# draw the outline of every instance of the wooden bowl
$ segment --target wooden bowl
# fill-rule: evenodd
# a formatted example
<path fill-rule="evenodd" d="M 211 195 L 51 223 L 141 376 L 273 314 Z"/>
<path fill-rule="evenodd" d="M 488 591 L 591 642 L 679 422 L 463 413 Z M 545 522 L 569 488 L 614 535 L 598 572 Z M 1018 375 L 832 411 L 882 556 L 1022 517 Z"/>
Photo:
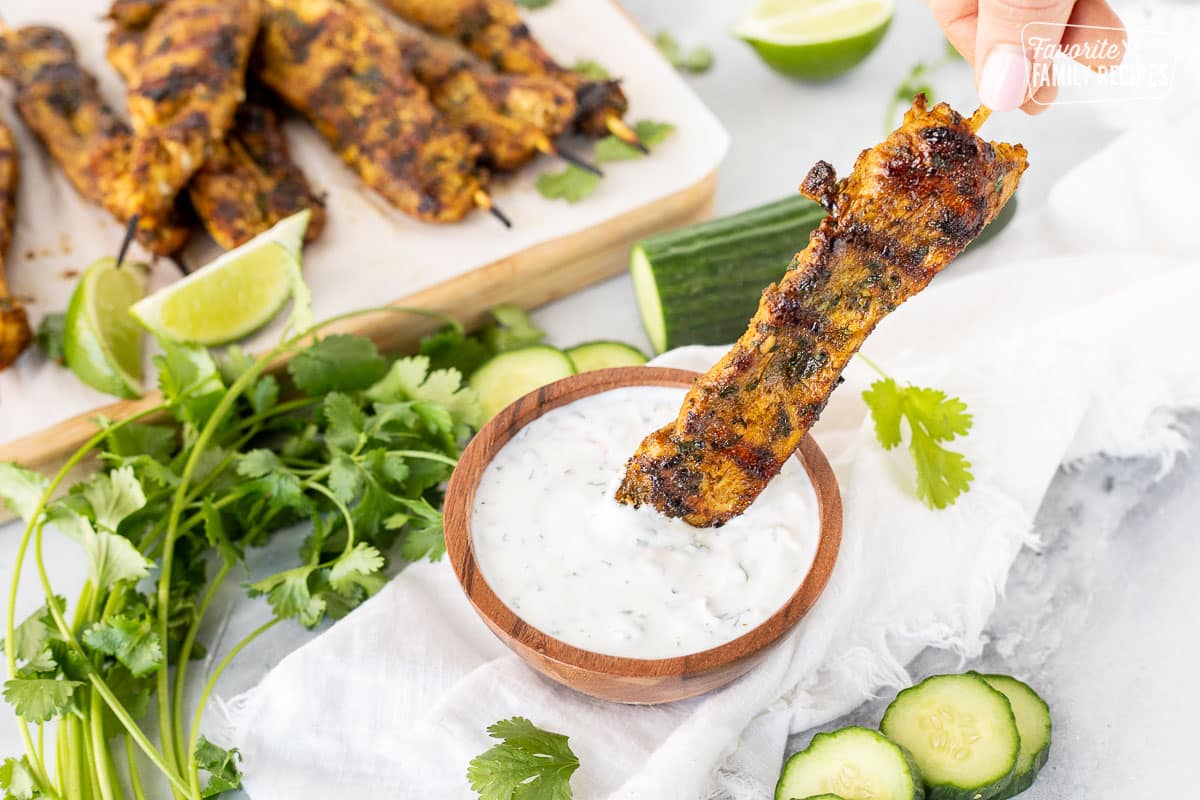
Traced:
<path fill-rule="evenodd" d="M 748 671 L 805 615 L 823 591 L 836 560 L 841 538 L 842 506 L 836 479 L 829 463 L 811 436 L 805 436 L 797 453 L 816 491 L 819 514 L 819 542 L 811 568 L 787 603 L 757 627 L 718 647 L 684 656 L 659 659 L 637 659 L 590 652 L 555 639 L 522 620 L 498 598 L 475 563 L 471 529 L 476 493 L 486 468 L 497 453 L 519 430 L 544 413 L 590 395 L 623 386 L 662 386 L 690 388 L 698 373 L 657 367 L 626 367 L 582 373 L 550 384 L 517 400 L 488 422 L 467 446 L 450 480 L 445 503 L 444 519 L 447 551 L 458 580 L 474 608 L 499 639 L 540 673 L 584 694 L 621 703 L 653 704 L 681 700 L 721 687 Z"/>

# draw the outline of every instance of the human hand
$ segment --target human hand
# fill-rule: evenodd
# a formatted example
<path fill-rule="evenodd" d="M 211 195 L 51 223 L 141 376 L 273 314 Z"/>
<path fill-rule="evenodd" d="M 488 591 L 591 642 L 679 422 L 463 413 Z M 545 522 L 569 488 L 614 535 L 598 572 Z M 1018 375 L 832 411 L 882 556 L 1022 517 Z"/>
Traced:
<path fill-rule="evenodd" d="M 1096 53 L 1078 53 L 1074 60 L 1092 69 L 1119 64 L 1124 50 L 1124 28 L 1120 19 L 1105 0 L 928 0 L 931 10 L 951 43 L 974 68 L 977 88 L 982 103 L 994 111 L 1009 111 L 1019 108 L 1032 115 L 1044 111 L 1059 93 L 1052 81 L 1052 74 L 1044 47 L 1031 48 L 1022 31 L 1031 23 L 1037 23 L 1038 44 L 1048 43 L 1050 53 L 1058 43 L 1064 48 L 1097 44 L 1106 39 L 1118 47 L 1115 57 L 1096 57 Z M 1115 30 L 1094 30 L 1096 26 Z"/>

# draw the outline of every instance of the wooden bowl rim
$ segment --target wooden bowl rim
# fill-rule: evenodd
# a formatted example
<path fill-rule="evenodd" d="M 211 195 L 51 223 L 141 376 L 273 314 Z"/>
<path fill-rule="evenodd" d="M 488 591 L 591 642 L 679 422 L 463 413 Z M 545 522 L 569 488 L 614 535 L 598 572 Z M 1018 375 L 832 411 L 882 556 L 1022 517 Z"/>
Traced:
<path fill-rule="evenodd" d="M 447 554 L 461 587 L 476 610 L 492 626 L 538 654 L 582 671 L 616 677 L 640 678 L 695 674 L 732 664 L 769 648 L 791 630 L 815 603 L 828 583 L 840 546 L 842 530 L 842 506 L 837 479 L 825 455 L 810 434 L 805 436 L 797 452 L 817 496 L 820 538 L 808 573 L 788 601 L 763 622 L 733 640 L 703 651 L 658 660 L 609 655 L 576 647 L 546 634 L 514 613 L 496 594 L 476 564 L 470 527 L 477 489 L 491 460 L 523 427 L 549 411 L 594 394 L 627 386 L 665 386 L 689 389 L 700 373 L 675 368 L 636 366 L 591 371 L 564 378 L 519 398 L 488 421 L 469 443 L 449 481 L 444 506 L 444 525 Z"/>

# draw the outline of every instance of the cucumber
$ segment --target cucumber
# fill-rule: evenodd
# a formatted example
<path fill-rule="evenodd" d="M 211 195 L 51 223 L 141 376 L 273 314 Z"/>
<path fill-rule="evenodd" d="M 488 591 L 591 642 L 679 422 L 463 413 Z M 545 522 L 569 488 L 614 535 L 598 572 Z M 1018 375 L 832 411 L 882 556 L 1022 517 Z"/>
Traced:
<path fill-rule="evenodd" d="M 817 734 L 806 749 L 795 754 L 785 763 L 775 794 L 775 800 L 797 800 L 831 794 L 844 800 L 922 800 L 924 793 L 919 772 L 911 757 L 899 746 L 873 730 L 861 727 L 849 727 L 834 732 Z"/>
<path fill-rule="evenodd" d="M 570 348 L 565 351 L 579 373 L 606 368 L 644 365 L 648 359 L 642 352 L 628 344 L 616 341 L 594 341 L 580 344 Z"/>
<path fill-rule="evenodd" d="M 763 289 L 784 274 L 794 254 L 806 246 L 810 235 L 827 213 L 821 206 L 805 198 L 794 196 L 717 220 L 700 223 L 643 239 L 632 248 L 630 269 L 642 321 L 656 352 L 692 344 L 729 344 L 739 337 L 754 313 Z"/>
<path fill-rule="evenodd" d="M 1045 701 L 1028 685 L 1010 676 L 1000 675 L 981 675 L 984 680 L 1007 697 L 1012 707 L 1020 737 L 1020 747 L 1017 765 L 1011 788 L 1002 797 L 1007 798 L 1023 792 L 1032 785 L 1038 773 L 1048 761 L 1052 726 L 1049 708 Z"/>
<path fill-rule="evenodd" d="M 489 419 L 514 401 L 528 393 L 557 380 L 575 374 L 575 368 L 570 358 L 560 350 L 546 345 L 534 345 L 502 353 L 489 360 L 471 376 L 469 386 L 478 393 L 485 420 Z"/>
<path fill-rule="evenodd" d="M 991 800 L 1005 795 L 1011 786 L 1019 755 L 1020 739 L 1012 706 L 1004 694 L 994 689 L 977 674 L 934 676 L 900 693 L 885 712 L 880 728 L 886 736 L 909 750 L 920 768 L 930 800 Z"/>

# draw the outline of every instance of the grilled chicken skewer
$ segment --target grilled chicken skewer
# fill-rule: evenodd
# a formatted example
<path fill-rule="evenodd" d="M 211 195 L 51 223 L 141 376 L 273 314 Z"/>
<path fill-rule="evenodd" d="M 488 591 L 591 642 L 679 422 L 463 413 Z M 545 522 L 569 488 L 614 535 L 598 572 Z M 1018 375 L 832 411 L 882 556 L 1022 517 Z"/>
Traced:
<path fill-rule="evenodd" d="M 523 22 L 518 7 L 510 0 L 383 0 L 383 4 L 400 17 L 422 28 L 458 41 L 488 63 L 506 73 L 547 77 L 561 82 L 575 94 L 577 109 L 576 123 L 581 130 L 595 137 L 609 132 L 645 151 L 635 132 L 621 120 L 629 105 L 617 80 L 591 80 L 560 65 L 546 53 Z"/>
<path fill-rule="evenodd" d="M 248 99 L 237 110 L 233 127 L 224 140 L 211 145 L 208 157 L 186 186 L 189 198 L 202 224 L 216 243 L 226 249 L 233 249 L 286 217 L 305 209 L 312 213 L 304 241 L 311 242 L 319 236 L 324 226 L 324 207 L 320 198 L 313 193 L 302 170 L 290 157 L 287 142 L 279 117 L 268 104 Z M 114 25 L 109 34 L 107 55 L 111 65 L 127 80 L 135 73 L 145 29 L 167 0 L 118 0 L 109 12 Z"/>
<path fill-rule="evenodd" d="M 362 180 L 402 212 L 426 221 L 447 222 L 462 220 L 475 206 L 491 206 L 475 161 L 481 150 L 465 132 L 450 125 L 433 106 L 424 88 L 407 72 L 396 40 L 382 32 L 359 11 L 336 0 L 267 0 L 258 58 L 258 77 L 312 123 L 344 161 L 356 170 Z"/>
<path fill-rule="evenodd" d="M 395 19 L 386 19 L 364 4 L 351 0 L 351 4 L 362 11 L 365 17 L 396 40 L 405 68 L 428 92 L 432 102 L 451 122 L 464 128 L 482 149 L 481 158 L 492 167 L 505 171 L 517 169 L 539 153 L 560 155 L 553 139 L 566 131 L 575 115 L 576 107 L 573 93 L 559 82 L 540 76 L 498 74 L 473 56 L 455 45 Z"/>
<path fill-rule="evenodd" d="M 172 206 L 176 197 L 210 154 L 213 146 L 224 140 L 233 125 L 235 112 L 245 96 L 245 77 L 250 51 L 256 36 L 261 14 L 258 0 L 169 0 L 147 25 L 138 58 L 130 73 L 127 100 L 135 138 L 131 167 L 120 188 L 120 199 L 126 214 L 155 215 Z"/>
<path fill-rule="evenodd" d="M 929 110 L 920 94 L 901 126 L 879 145 L 861 153 L 850 176 L 838 182 L 831 165 L 820 161 L 807 175 L 801 191 L 830 211 L 778 285 L 768 286 L 746 332 L 721 361 L 693 385 L 676 420 L 646 438 L 629 461 L 616 499 L 631 505 L 651 504 L 664 514 L 700 527 L 719 525 L 742 513 L 780 470 L 822 411 L 846 364 L 881 319 L 928 284 L 997 214 L 1012 195 L 1027 164 L 1023 146 L 987 142 L 974 134 L 982 116 L 970 122 L 942 103 Z"/>
<path fill-rule="evenodd" d="M 0 40 L 0 65 L 16 86 L 16 107 L 25 124 L 38 137 L 80 195 L 104 207 L 124 224 L 129 218 L 117 187 L 127 176 L 132 159 L 133 137 L 131 129 L 102 99 L 94 77 L 79 65 L 72 43 L 62 31 L 47 27 L 29 27 L 7 32 Z M 135 238 L 151 253 L 168 256 L 181 248 L 190 233 L 173 206 L 160 214 L 140 216 Z"/>
<path fill-rule="evenodd" d="M 13 236 L 18 185 L 18 158 L 15 139 L 10 129 L 0 121 L 0 370 L 10 366 L 31 342 L 32 334 L 25 310 L 19 301 L 11 295 L 5 270 L 5 261 Z"/>

